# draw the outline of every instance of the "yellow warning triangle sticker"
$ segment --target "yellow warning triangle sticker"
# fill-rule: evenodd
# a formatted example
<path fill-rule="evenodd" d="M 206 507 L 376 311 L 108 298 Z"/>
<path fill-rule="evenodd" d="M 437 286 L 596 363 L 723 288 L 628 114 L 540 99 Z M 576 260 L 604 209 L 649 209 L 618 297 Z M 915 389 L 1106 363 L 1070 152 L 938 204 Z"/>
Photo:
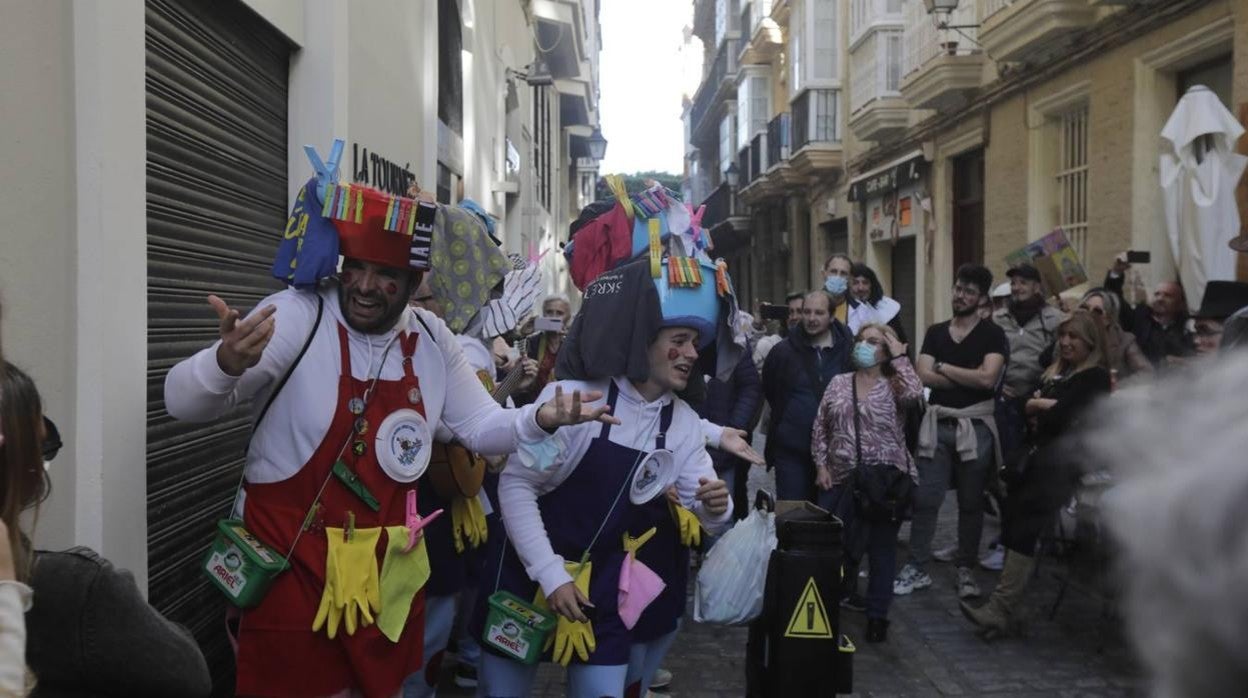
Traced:
<path fill-rule="evenodd" d="M 815 639 L 832 639 L 833 635 L 823 602 L 817 589 L 814 578 L 810 577 L 799 600 L 792 614 L 784 636 L 790 638 Z"/>

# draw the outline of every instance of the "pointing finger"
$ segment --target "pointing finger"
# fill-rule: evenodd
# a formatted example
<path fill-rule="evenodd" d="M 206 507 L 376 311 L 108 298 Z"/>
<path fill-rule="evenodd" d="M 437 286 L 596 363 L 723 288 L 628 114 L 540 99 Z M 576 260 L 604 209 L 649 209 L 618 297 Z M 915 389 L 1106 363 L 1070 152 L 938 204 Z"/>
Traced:
<path fill-rule="evenodd" d="M 581 398 L 580 391 L 573 391 L 571 412 L 570 419 L 571 423 L 576 423 L 579 421 L 581 413 Z"/>

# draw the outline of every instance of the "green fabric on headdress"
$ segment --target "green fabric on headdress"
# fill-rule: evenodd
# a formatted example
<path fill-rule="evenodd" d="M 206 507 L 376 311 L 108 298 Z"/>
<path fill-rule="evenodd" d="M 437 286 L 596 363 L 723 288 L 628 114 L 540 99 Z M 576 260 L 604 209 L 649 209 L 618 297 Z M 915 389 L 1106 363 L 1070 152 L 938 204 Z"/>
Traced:
<path fill-rule="evenodd" d="M 460 333 L 490 298 L 490 292 L 511 268 L 509 260 L 488 235 L 484 225 L 478 217 L 467 209 L 439 205 L 432 245 L 432 277 L 430 286 L 434 298 L 443 308 L 445 322 L 454 333 Z"/>

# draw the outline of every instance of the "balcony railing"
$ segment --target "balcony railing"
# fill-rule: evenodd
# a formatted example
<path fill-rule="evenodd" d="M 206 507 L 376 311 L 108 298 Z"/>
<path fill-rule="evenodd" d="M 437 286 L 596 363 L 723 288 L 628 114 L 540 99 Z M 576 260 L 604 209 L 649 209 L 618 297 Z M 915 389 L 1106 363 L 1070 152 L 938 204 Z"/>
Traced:
<path fill-rule="evenodd" d="M 920 1 L 905 4 L 905 34 L 902 73 L 903 77 L 919 70 L 930 60 L 941 55 L 967 55 L 973 53 L 978 42 L 976 24 L 976 3 L 963 3 L 949 16 L 949 24 L 970 27 L 959 31 L 938 29 Z"/>
<path fill-rule="evenodd" d="M 766 137 L 767 149 L 767 163 L 769 167 L 777 164 L 788 159 L 790 152 L 790 113 L 781 113 L 772 119 L 768 124 Z"/>
<path fill-rule="evenodd" d="M 738 181 L 739 186 L 747 186 L 751 180 L 750 173 L 750 149 L 748 144 L 740 150 L 737 155 Z"/>
<path fill-rule="evenodd" d="M 702 221 L 702 226 L 708 230 L 732 217 L 745 216 L 745 211 L 732 188 L 724 182 L 712 192 L 702 203 L 706 208 Z"/>
<path fill-rule="evenodd" d="M 697 132 L 702 120 L 713 104 L 722 82 L 726 79 L 735 75 L 738 68 L 739 39 L 729 39 L 722 44 L 695 97 L 690 113 L 692 129 Z"/>
<path fill-rule="evenodd" d="M 766 169 L 768 164 L 766 158 L 766 138 L 765 134 L 761 133 L 754 136 L 751 140 L 749 145 L 750 173 L 749 182 L 753 182 L 759 178 Z"/>
<path fill-rule="evenodd" d="M 830 89 L 807 90 L 792 103 L 791 144 L 791 152 L 796 152 L 810 143 L 819 142 L 840 142 L 839 123 L 840 95 L 838 90 Z"/>

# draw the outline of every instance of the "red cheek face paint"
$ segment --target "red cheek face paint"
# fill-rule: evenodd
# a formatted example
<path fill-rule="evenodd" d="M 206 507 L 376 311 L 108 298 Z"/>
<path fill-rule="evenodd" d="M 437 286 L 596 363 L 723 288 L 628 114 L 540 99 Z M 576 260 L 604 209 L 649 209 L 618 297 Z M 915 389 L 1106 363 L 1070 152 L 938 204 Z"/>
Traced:
<path fill-rule="evenodd" d="M 667 355 L 668 361 L 674 361 L 680 358 L 681 354 L 679 349 L 673 348 L 669 348 Z"/>
<path fill-rule="evenodd" d="M 356 284 L 356 272 L 349 270 L 344 270 L 340 275 L 340 281 L 343 286 L 350 286 Z"/>
<path fill-rule="evenodd" d="M 384 292 L 389 296 L 394 296 L 398 294 L 398 283 L 391 281 L 385 283 Z"/>

